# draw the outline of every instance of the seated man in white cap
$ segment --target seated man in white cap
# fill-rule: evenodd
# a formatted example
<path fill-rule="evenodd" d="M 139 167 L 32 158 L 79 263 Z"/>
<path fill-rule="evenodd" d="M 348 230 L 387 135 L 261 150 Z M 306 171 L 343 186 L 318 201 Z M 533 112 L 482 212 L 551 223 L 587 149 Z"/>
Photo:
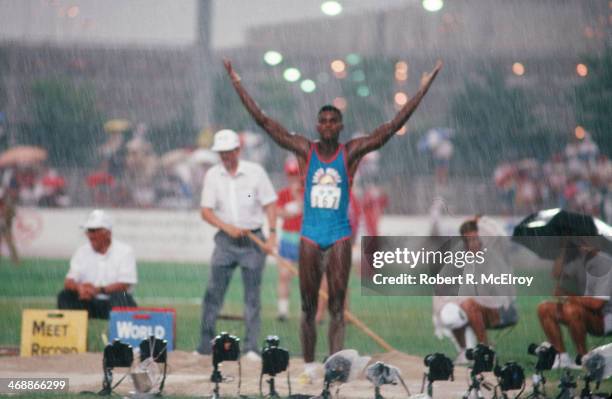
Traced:
<path fill-rule="evenodd" d="M 68 309 L 87 310 L 90 318 L 108 319 L 111 307 L 133 307 L 137 306 L 131 294 L 132 289 L 137 282 L 137 273 L 134 252 L 130 246 L 112 238 L 112 221 L 110 217 L 105 211 L 97 209 L 92 211 L 83 227 L 89 242 L 78 248 L 70 262 L 70 268 L 64 283 L 64 290 L 58 294 L 58 309 Z"/>

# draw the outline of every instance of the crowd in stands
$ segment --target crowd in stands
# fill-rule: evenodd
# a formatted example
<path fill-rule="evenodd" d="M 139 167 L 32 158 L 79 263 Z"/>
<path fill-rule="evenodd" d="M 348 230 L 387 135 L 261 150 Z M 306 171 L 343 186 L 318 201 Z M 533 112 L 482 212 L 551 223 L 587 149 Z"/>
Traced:
<path fill-rule="evenodd" d="M 146 128 L 142 125 L 137 125 L 132 134 L 121 132 L 108 134 L 107 140 L 97 151 L 98 164 L 86 172 L 66 170 L 64 176 L 58 169 L 47 167 L 45 162 L 7 167 L 0 170 L 3 187 L 11 186 L 15 193 L 15 202 L 21 206 L 63 207 L 74 206 L 91 206 L 103 208 L 116 207 L 182 209 L 197 209 L 204 175 L 209 168 L 219 162 L 218 155 L 206 147 L 206 138 L 202 139 L 203 145 L 198 148 L 180 148 L 158 155 L 146 135 Z M 242 152 L 245 159 L 262 164 L 266 163 L 270 156 L 268 147 L 261 135 L 246 131 L 240 133 Z M 372 195 L 381 189 L 371 189 L 377 173 L 377 154 L 373 153 L 362 163 L 360 177 L 364 184 L 358 184 L 359 196 L 365 195 L 365 204 L 372 209 Z"/>
<path fill-rule="evenodd" d="M 600 152 L 596 143 L 587 135 L 581 140 L 577 139 L 567 144 L 563 152 L 556 153 L 542 163 L 531 157 L 512 162 L 504 162 L 498 165 L 494 172 L 494 181 L 503 202 L 504 211 L 509 214 L 526 214 L 545 207 L 558 207 L 600 217 L 609 222 L 612 217 L 612 198 L 610 193 L 612 186 L 612 163 L 608 157 Z"/>
<path fill-rule="evenodd" d="M 66 207 L 76 205 L 104 207 L 160 208 L 171 209 L 195 209 L 205 172 L 218 161 L 217 155 L 205 147 L 197 149 L 176 149 L 161 155 L 156 154 L 146 135 L 146 128 L 138 125 L 128 139 L 125 134 L 110 134 L 98 154 L 99 164 L 85 174 L 62 174 L 59 170 L 42 164 L 5 168 L 2 172 L 2 187 L 9 187 L 16 192 L 16 203 L 21 206 Z M 501 199 L 500 212 L 510 215 L 527 214 L 546 207 L 558 207 L 598 216 L 609 222 L 612 217 L 612 161 L 599 151 L 597 144 L 587 135 L 581 140 L 576 139 L 566 145 L 563 151 L 554 154 L 544 161 L 528 158 L 499 163 L 492 178 Z M 379 191 L 377 154 L 371 154 L 373 162 L 363 161 L 355 189 L 358 197 L 367 205 L 370 193 Z M 269 157 L 268 148 L 258 134 L 243 131 L 240 135 L 245 158 L 264 164 Z M 71 200 L 70 194 L 77 194 L 79 199 Z"/>
<path fill-rule="evenodd" d="M 59 174 L 57 170 L 53 168 L 28 166 L 26 167 L 6 168 L 2 174 L 2 185 L 3 193 L 13 193 L 13 200 L 18 204 L 22 206 L 66 207 L 70 205 L 70 199 L 66 192 L 67 186 L 67 180 Z"/>

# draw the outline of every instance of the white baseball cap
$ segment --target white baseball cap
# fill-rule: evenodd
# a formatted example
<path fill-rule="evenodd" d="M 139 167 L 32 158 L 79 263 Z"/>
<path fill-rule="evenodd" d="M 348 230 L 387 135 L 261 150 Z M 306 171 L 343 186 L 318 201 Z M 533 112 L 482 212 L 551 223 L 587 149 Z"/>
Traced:
<path fill-rule="evenodd" d="M 82 226 L 82 228 L 87 229 L 97 229 L 101 228 L 109 230 L 112 230 L 112 219 L 108 213 L 101 209 L 95 209 L 90 213 L 86 222 Z"/>
<path fill-rule="evenodd" d="M 224 129 L 215 133 L 213 145 L 211 149 L 212 151 L 219 152 L 230 151 L 240 147 L 240 142 L 238 134 L 234 131 L 229 129 Z"/>

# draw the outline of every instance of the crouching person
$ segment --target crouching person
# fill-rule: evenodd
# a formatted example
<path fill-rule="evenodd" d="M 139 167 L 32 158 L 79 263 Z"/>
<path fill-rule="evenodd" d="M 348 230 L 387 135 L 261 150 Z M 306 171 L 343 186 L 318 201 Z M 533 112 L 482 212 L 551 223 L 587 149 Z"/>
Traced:
<path fill-rule="evenodd" d="M 137 306 L 131 294 L 133 288 L 137 282 L 137 274 L 135 257 L 132 248 L 128 245 L 112 238 L 112 219 L 105 211 L 97 209 L 92 211 L 83 227 L 89 242 L 79 247 L 71 259 L 69 271 L 65 279 L 64 288 L 58 295 L 57 304 L 59 309 L 87 310 L 89 318 L 108 319 L 112 307 L 133 307 Z"/>

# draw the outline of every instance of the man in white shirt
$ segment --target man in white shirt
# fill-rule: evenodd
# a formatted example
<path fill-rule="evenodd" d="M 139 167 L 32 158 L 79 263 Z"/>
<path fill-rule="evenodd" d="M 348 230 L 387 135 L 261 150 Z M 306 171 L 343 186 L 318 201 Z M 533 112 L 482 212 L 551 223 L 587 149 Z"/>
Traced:
<path fill-rule="evenodd" d="M 234 270 L 239 265 L 241 269 L 244 288 L 246 335 L 243 348 L 249 358 L 256 359 L 259 345 L 260 321 L 260 288 L 266 253 L 247 237 L 248 231 L 265 241 L 262 231 L 264 212 L 270 227 L 270 234 L 265 246 L 271 251 L 276 245 L 276 233 L 274 228 L 276 220 L 276 193 L 265 170 L 258 164 L 239 159 L 240 153 L 240 143 L 238 135 L 232 130 L 224 129 L 215 134 L 212 150 L 219 153 L 222 162 L 209 170 L 204 179 L 201 203 L 201 215 L 204 220 L 219 230 L 215 237 L 215 247 L 212 257 L 208 285 L 203 301 L 201 332 L 201 340 L 196 352 L 203 354 L 211 354 L 211 341 L 214 337 L 216 320 L 223 303 L 224 296 Z"/>
<path fill-rule="evenodd" d="M 111 308 L 116 306 L 129 307 L 137 306 L 131 294 L 133 287 L 137 282 L 137 274 L 135 257 L 131 247 L 117 240 L 112 238 L 112 219 L 105 211 L 98 209 L 92 211 L 83 227 L 89 242 L 78 248 L 70 262 L 70 268 L 64 283 L 64 290 L 58 294 L 58 309 L 78 309 L 87 310 L 90 318 L 108 319 Z"/>
<path fill-rule="evenodd" d="M 500 329 L 509 327 L 518 323 L 518 313 L 515 302 L 515 287 L 503 287 L 491 285 L 476 285 L 463 284 L 458 287 L 457 296 L 452 298 L 452 304 L 447 298 L 439 307 L 439 313 L 433 318 L 437 328 L 446 328 L 451 330 L 459 351 L 455 364 L 467 364 L 468 360 L 465 354 L 469 342 L 471 347 L 478 342 L 489 346 L 487 329 Z M 459 229 L 463 243 L 463 250 L 476 254 L 480 251 L 488 251 L 484 262 L 476 268 L 474 264 L 466 264 L 462 269 L 458 269 L 453 265 L 449 265 L 444 271 L 455 273 L 478 275 L 490 273 L 501 274 L 513 271 L 505 257 L 505 241 L 502 237 L 497 225 L 487 217 L 478 217 L 463 222 Z"/>

